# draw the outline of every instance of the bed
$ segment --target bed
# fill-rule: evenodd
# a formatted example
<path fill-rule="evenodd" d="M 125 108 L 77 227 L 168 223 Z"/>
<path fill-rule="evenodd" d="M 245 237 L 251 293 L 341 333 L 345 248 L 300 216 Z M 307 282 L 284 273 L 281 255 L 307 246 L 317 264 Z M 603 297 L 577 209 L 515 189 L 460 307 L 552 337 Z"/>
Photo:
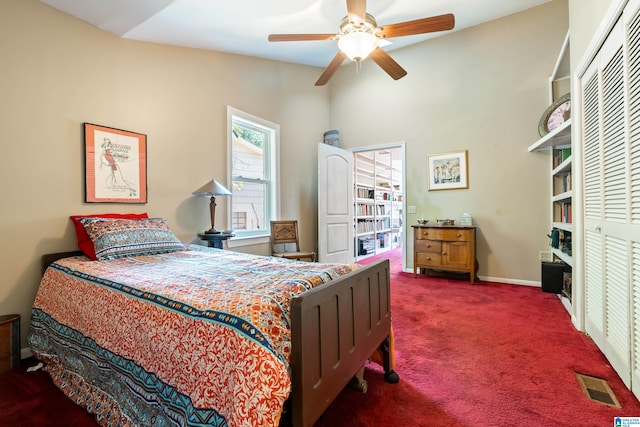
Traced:
<path fill-rule="evenodd" d="M 33 307 L 29 343 L 36 358 L 42 361 L 55 383 L 69 397 L 95 415 L 100 425 L 274 426 L 287 424 L 310 427 L 376 350 L 382 350 L 382 365 L 389 383 L 397 381 L 390 358 L 389 341 L 391 330 L 389 263 L 385 259 L 363 267 L 349 264 L 310 263 L 250 255 L 193 245 L 166 252 L 135 254 L 109 259 L 92 260 L 80 251 L 43 256 L 44 273 Z"/>

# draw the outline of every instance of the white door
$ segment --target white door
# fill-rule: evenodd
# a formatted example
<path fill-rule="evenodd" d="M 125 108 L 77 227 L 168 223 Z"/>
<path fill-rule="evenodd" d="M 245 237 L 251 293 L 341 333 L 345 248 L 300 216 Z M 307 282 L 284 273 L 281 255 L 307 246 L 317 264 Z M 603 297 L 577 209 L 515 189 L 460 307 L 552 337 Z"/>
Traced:
<path fill-rule="evenodd" d="M 632 373 L 637 365 L 632 353 L 637 333 L 635 302 L 632 291 L 635 287 L 634 271 L 639 260 L 634 253 L 640 229 L 633 219 L 635 209 L 632 202 L 635 191 L 629 191 L 633 187 L 634 165 L 640 159 L 634 146 L 638 100 L 633 68 L 637 61 L 635 52 L 640 48 L 637 37 L 632 37 L 625 43 L 626 25 L 630 24 L 628 35 L 640 31 L 637 19 L 630 21 L 624 17 L 612 29 L 603 45 L 581 79 L 583 111 L 584 219 L 585 330 L 602 350 L 622 380 L 630 388 L 632 384 Z"/>
<path fill-rule="evenodd" d="M 318 147 L 318 262 L 352 263 L 355 259 L 354 252 L 354 238 L 353 153 L 326 144 L 320 143 Z"/>

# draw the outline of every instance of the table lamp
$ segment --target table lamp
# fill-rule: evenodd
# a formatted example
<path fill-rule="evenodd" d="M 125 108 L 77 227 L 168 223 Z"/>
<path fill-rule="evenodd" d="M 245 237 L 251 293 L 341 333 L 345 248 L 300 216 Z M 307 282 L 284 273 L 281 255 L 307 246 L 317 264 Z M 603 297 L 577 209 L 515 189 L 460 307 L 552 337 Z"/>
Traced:
<path fill-rule="evenodd" d="M 192 194 L 196 196 L 206 196 L 210 197 L 210 209 L 211 225 L 211 229 L 204 232 L 207 234 L 218 234 L 221 232 L 215 229 L 214 225 L 216 204 L 215 200 L 215 196 L 230 196 L 232 193 L 224 186 L 214 179 L 212 180 L 193 192 Z"/>

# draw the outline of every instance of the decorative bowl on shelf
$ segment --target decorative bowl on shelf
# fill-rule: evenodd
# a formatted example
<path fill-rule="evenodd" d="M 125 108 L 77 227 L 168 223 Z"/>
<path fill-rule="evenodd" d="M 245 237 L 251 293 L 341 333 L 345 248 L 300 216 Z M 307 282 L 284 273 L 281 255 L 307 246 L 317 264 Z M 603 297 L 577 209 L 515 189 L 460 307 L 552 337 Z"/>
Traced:
<path fill-rule="evenodd" d="M 417 221 L 419 225 L 425 225 L 430 221 L 427 219 L 418 219 Z"/>
<path fill-rule="evenodd" d="M 436 219 L 437 226 L 438 225 L 445 225 L 449 226 L 454 225 L 454 220 L 452 219 Z"/>

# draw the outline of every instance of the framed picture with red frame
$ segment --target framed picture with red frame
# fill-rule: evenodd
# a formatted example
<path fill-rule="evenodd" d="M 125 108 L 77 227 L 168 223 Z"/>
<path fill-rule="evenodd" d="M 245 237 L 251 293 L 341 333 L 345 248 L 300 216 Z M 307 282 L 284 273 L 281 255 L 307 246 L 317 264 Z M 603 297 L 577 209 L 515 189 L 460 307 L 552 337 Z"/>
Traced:
<path fill-rule="evenodd" d="M 92 124 L 84 122 L 85 168 L 85 201 L 89 203 L 147 203 L 147 135 L 139 133 Z"/>

